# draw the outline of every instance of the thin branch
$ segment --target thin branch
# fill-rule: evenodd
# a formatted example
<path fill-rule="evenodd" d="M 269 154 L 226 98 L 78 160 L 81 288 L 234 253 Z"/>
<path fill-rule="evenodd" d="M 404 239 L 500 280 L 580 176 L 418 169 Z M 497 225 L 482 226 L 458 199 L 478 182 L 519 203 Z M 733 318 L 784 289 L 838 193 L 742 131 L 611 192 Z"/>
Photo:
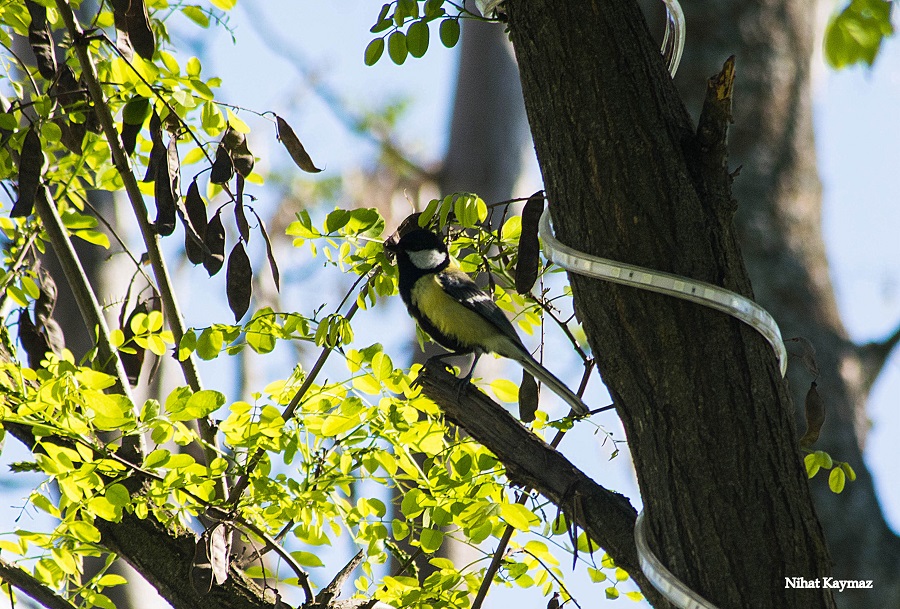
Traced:
<path fill-rule="evenodd" d="M 79 196 L 83 204 L 91 210 L 96 218 L 106 227 L 109 232 L 121 247 L 123 252 L 128 256 L 135 266 L 138 273 L 143 276 L 150 286 L 155 288 L 154 283 L 144 270 L 143 265 L 134 256 L 128 247 L 112 225 L 111 223 L 106 220 L 96 207 L 92 204 L 88 198 Z"/>
<path fill-rule="evenodd" d="M 499 541 L 497 548 L 493 554 L 491 562 L 486 571 L 485 575 L 474 599 L 472 605 L 472 609 L 480 609 L 485 599 L 493 579 L 498 571 L 504 555 L 515 529 L 512 525 L 507 525 L 502 536 Z M 524 492 L 517 503 L 524 504 L 527 494 Z"/>
<path fill-rule="evenodd" d="M 74 605 L 54 592 L 27 572 L 12 565 L 0 558 L 0 581 L 4 581 L 20 590 L 39 604 L 48 609 L 76 609 Z"/>

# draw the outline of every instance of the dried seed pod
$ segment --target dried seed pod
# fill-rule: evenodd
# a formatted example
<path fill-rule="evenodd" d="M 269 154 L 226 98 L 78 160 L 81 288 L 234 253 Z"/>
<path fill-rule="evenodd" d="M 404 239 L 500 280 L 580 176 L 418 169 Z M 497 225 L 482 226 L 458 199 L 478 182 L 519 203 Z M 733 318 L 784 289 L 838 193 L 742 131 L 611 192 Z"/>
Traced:
<path fill-rule="evenodd" d="M 519 411 L 520 420 L 525 423 L 532 422 L 535 418 L 535 414 L 538 408 L 538 389 L 536 381 L 528 372 L 523 370 L 522 382 L 520 384 L 518 393 Z"/>
<path fill-rule="evenodd" d="M 299 168 L 310 173 L 317 173 L 322 171 L 322 169 L 317 168 L 309 155 L 291 127 L 280 116 L 276 116 L 277 128 L 277 136 Z"/>
<path fill-rule="evenodd" d="M 208 553 L 211 567 L 216 584 L 221 585 L 227 580 L 230 557 L 230 538 L 228 527 L 223 523 L 219 523 L 212 528 L 208 533 L 209 541 L 208 545 L 209 549 Z"/>
<path fill-rule="evenodd" d="M 203 262 L 204 267 L 210 276 L 215 275 L 220 270 L 224 263 L 225 235 L 225 230 L 221 218 L 219 209 L 209 221 L 204 239 L 204 243 L 206 247 L 204 251 Z"/>
<path fill-rule="evenodd" d="M 226 148 L 220 143 L 216 150 L 216 154 L 209 178 L 212 183 L 217 184 L 223 184 L 229 182 L 234 175 L 235 169 L 230 154 Z"/>
<path fill-rule="evenodd" d="M 230 309 L 234 313 L 236 322 L 242 318 L 249 308 L 252 290 L 252 270 L 250 260 L 246 253 L 242 242 L 238 242 L 230 252 L 226 274 L 226 293 Z"/>
<path fill-rule="evenodd" d="M 165 236 L 171 235 L 175 228 L 177 203 L 180 198 L 179 186 L 180 178 L 180 166 L 177 149 L 177 138 L 172 136 L 166 149 L 165 162 L 157 164 L 157 175 L 155 181 L 155 192 L 157 211 L 155 224 L 158 234 Z"/>
<path fill-rule="evenodd" d="M 51 350 L 49 343 L 45 334 L 38 329 L 33 322 L 28 309 L 22 309 L 19 314 L 18 327 L 19 338 L 26 353 L 28 355 L 29 367 L 35 370 L 40 369 L 40 363 L 44 358 L 46 353 Z"/>
<path fill-rule="evenodd" d="M 539 191 L 530 197 L 524 206 L 521 217 L 521 230 L 518 247 L 518 258 L 515 275 L 515 286 L 518 293 L 525 294 L 531 291 L 537 279 L 540 261 L 540 247 L 538 237 L 538 226 L 544 207 L 543 191 Z"/>
<path fill-rule="evenodd" d="M 796 343 L 800 346 L 800 351 L 799 356 L 804 367 L 815 377 L 819 377 L 819 369 L 816 360 L 816 350 L 813 344 L 806 338 L 798 336 L 787 340 Z"/>
<path fill-rule="evenodd" d="M 35 199 L 40 183 L 44 166 L 44 158 L 42 150 L 40 136 L 37 132 L 36 126 L 32 126 L 24 136 L 19 162 L 18 197 L 10 213 L 10 217 L 26 217 L 32 214 Z"/>
<path fill-rule="evenodd" d="M 157 171 L 160 164 L 164 164 L 164 159 L 167 155 L 167 149 L 163 141 L 161 120 L 154 108 L 150 118 L 149 130 L 151 135 L 152 147 L 148 162 L 147 170 L 142 182 L 153 182 L 157 177 Z"/>
<path fill-rule="evenodd" d="M 26 0 L 25 4 L 31 17 L 31 22 L 29 26 L 29 43 L 35 56 L 38 70 L 43 78 L 49 81 L 54 79 L 58 68 L 56 59 L 53 39 L 46 18 L 46 7 L 31 0 Z"/>
<path fill-rule="evenodd" d="M 186 217 L 182 215 L 185 231 L 185 248 L 188 259 L 193 264 L 199 264 L 203 262 L 204 256 L 204 244 L 207 228 L 206 206 L 200 194 L 197 182 L 192 180 L 185 197 L 185 209 Z"/>
<path fill-rule="evenodd" d="M 813 380 L 805 398 L 806 431 L 800 440 L 800 446 L 804 448 L 808 448 L 814 444 L 818 439 L 825 420 L 825 410 L 824 403 L 817 390 L 817 384 Z"/>
<path fill-rule="evenodd" d="M 155 51 L 155 37 L 150 22 L 147 8 L 143 0 L 111 0 L 114 12 L 114 20 L 117 31 L 117 46 L 127 55 L 122 46 L 129 50 L 132 48 L 143 58 L 151 61 Z"/>
<path fill-rule="evenodd" d="M 248 244 L 250 235 L 249 224 L 247 220 L 243 203 L 244 177 L 238 172 L 237 183 L 236 201 L 234 209 L 236 225 L 241 239 Z"/>
<path fill-rule="evenodd" d="M 246 177 L 252 172 L 255 163 L 255 159 L 248 146 L 245 134 L 238 131 L 229 126 L 224 133 L 220 144 L 226 148 L 230 154 L 234 169 L 239 175 Z"/>
<path fill-rule="evenodd" d="M 42 269 L 39 274 L 41 286 L 39 296 L 35 303 L 34 310 L 35 320 L 38 326 L 45 325 L 50 318 L 54 309 L 58 294 L 58 290 L 55 282 L 48 272 Z"/>

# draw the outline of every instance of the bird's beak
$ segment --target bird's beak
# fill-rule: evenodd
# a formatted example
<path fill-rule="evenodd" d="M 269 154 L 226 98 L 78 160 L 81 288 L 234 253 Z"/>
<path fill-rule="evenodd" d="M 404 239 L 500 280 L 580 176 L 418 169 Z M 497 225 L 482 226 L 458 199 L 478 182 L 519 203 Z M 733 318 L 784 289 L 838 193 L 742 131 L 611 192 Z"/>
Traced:
<path fill-rule="evenodd" d="M 397 247 L 399 240 L 399 235 L 396 231 L 395 233 L 388 237 L 383 243 L 383 247 L 385 251 L 395 254 L 399 251 Z"/>

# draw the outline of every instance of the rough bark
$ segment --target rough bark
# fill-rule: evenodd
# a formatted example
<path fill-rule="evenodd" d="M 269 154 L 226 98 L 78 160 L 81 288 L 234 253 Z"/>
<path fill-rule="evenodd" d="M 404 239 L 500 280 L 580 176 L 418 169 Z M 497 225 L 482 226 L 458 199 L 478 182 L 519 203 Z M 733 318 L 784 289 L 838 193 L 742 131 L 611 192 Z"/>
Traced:
<path fill-rule="evenodd" d="M 722 607 L 831 607 L 834 603 L 828 590 L 785 590 L 785 576 L 819 577 L 830 575 L 830 561 L 814 511 L 797 441 L 787 383 L 780 378 L 771 350 L 755 332 L 720 314 L 673 299 L 571 276 L 576 306 L 603 376 L 625 425 L 650 526 L 650 542 L 668 567 L 701 594 Z M 590 2 L 573 5 L 538 0 L 507 2 L 510 29 L 519 64 L 526 107 L 558 235 L 567 243 L 589 253 L 711 282 L 752 296 L 731 218 L 732 200 L 710 185 L 728 179 L 725 166 L 711 171 L 636 3 Z"/>
<path fill-rule="evenodd" d="M 828 409 L 822 437 L 815 447 L 828 451 L 836 459 L 849 462 L 859 476 L 841 495 L 832 494 L 823 478 L 810 482 L 834 562 L 837 579 L 873 579 L 873 589 L 847 590 L 836 597 L 841 608 L 900 606 L 900 541 L 885 522 L 862 452 L 869 424 L 865 409 L 870 380 L 865 357 L 851 342 L 840 319 L 830 278 L 821 225 L 821 189 L 817 173 L 811 101 L 811 60 L 816 45 L 821 43 L 821 32 L 816 30 L 816 4 L 791 0 L 756 2 L 720 0 L 702 3 L 684 3 L 689 34 L 682 67 L 676 81 L 689 109 L 700 109 L 699 83 L 728 55 L 737 54 L 739 75 L 736 83 L 734 122 L 729 144 L 732 167 L 742 168 L 733 185 L 739 205 L 736 219 L 745 260 L 758 301 L 770 311 L 780 324 L 785 338 L 801 336 L 815 344 L 820 375 L 816 383 Z M 812 378 L 797 361 L 792 361 L 790 378 L 794 400 L 800 404 Z M 889 344 L 877 361 L 883 362 L 893 344 Z"/>

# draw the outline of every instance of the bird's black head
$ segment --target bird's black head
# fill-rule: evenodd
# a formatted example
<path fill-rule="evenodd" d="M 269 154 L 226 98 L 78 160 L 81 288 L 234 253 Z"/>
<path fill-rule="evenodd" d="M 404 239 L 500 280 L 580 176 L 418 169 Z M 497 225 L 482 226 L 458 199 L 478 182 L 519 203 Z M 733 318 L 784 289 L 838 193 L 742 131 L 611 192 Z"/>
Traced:
<path fill-rule="evenodd" d="M 439 235 L 423 229 L 416 229 L 406 233 L 396 244 L 386 245 L 387 249 L 397 255 L 402 275 L 405 269 L 409 270 L 413 267 L 420 272 L 434 272 L 442 270 L 449 264 L 449 257 L 447 247 Z"/>
<path fill-rule="evenodd" d="M 446 253 L 447 249 L 442 239 L 436 234 L 430 231 L 422 229 L 415 229 L 405 234 L 394 247 L 395 251 L 402 252 L 419 252 L 427 250 L 433 250 Z"/>

